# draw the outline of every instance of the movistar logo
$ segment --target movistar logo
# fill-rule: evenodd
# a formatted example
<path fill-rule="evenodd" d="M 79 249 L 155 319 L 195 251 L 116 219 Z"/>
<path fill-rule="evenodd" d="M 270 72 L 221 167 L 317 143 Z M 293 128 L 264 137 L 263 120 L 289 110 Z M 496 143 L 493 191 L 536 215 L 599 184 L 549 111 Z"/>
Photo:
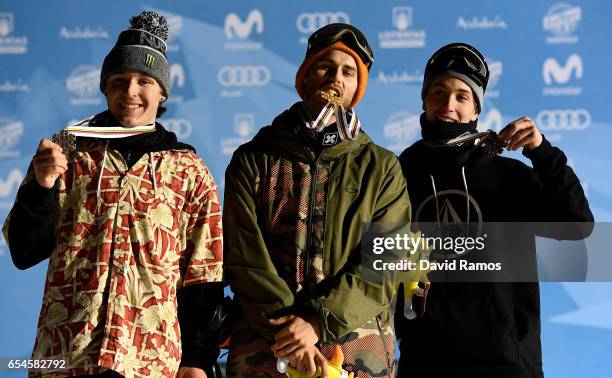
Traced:
<path fill-rule="evenodd" d="M 154 56 L 150 54 L 146 54 L 146 57 L 145 62 L 146 66 L 150 67 L 154 64 L 155 60 L 155 58 Z"/>

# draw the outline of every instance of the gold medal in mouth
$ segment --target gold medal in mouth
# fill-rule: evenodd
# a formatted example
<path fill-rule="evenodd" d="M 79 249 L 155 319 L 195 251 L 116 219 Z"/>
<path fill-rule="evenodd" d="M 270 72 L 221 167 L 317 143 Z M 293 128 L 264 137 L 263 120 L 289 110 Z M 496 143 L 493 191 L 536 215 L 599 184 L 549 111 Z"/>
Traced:
<path fill-rule="evenodd" d="M 334 105 L 340 105 L 341 103 L 341 97 L 338 96 L 333 89 L 329 89 L 329 90 L 320 92 L 322 97 L 329 102 Z"/>

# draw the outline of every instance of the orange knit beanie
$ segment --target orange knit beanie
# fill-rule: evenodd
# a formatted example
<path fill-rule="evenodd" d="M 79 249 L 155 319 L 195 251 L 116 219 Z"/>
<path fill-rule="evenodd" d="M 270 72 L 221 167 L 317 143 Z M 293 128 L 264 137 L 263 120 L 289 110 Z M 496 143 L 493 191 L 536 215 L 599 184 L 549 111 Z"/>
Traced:
<path fill-rule="evenodd" d="M 305 60 L 301 65 L 296 74 L 295 86 L 299 96 L 303 98 L 305 85 L 304 80 L 312 64 L 328 52 L 335 49 L 342 51 L 352 56 L 356 63 L 358 76 L 358 85 L 349 108 L 350 109 L 354 108 L 364 95 L 367 87 L 368 75 L 368 69 L 361 59 L 358 54 L 342 42 L 335 42 L 335 43 L 320 49 L 306 56 Z"/>

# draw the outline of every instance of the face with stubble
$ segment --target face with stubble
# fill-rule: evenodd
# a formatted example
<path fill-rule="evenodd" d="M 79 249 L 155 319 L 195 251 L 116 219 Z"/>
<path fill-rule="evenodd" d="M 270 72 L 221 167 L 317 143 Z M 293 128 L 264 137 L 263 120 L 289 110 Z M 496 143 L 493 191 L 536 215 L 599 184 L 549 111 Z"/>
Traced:
<path fill-rule="evenodd" d="M 304 79 L 304 93 L 303 98 L 304 102 L 307 106 L 314 114 L 318 114 L 328 101 L 321 96 L 320 92 L 330 90 L 334 91 L 337 96 L 341 98 L 341 103 L 346 109 L 350 105 L 358 85 L 358 74 L 356 62 L 352 56 L 340 50 L 333 49 L 323 55 L 320 59 L 313 63 Z"/>

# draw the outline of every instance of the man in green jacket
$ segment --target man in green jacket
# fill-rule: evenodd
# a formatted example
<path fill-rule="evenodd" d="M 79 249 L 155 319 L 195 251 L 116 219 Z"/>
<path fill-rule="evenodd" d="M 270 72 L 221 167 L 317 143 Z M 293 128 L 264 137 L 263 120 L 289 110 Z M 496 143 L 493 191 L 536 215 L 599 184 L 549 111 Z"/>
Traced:
<path fill-rule="evenodd" d="M 276 369 L 277 358 L 286 358 L 293 367 L 310 375 L 319 367 L 326 375 L 326 361 L 337 344 L 344 353 L 344 368 L 360 377 L 387 377 L 393 374 L 394 353 L 392 329 L 389 324 L 389 306 L 394 293 L 393 282 L 367 279 L 360 273 L 362 226 L 369 222 L 409 222 L 411 211 L 406 187 L 397 158 L 390 152 L 376 145 L 360 128 L 360 123 L 353 109 L 364 95 L 373 55 L 367 40 L 359 30 L 348 24 L 331 24 L 318 30 L 310 37 L 305 59 L 296 75 L 296 89 L 302 100 L 275 118 L 271 126 L 263 127 L 253 140 L 236 150 L 226 173 L 223 225 L 225 229 L 224 268 L 227 279 L 241 308 L 241 318 L 233 334 L 227 367 L 228 376 L 281 376 Z"/>

